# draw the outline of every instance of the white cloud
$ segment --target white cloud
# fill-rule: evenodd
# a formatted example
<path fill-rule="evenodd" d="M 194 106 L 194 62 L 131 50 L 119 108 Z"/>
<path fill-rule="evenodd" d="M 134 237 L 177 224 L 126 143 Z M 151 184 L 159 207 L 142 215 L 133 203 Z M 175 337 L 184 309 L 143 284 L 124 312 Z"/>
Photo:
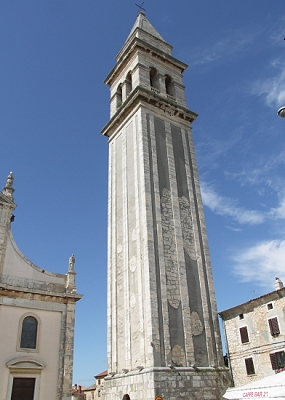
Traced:
<path fill-rule="evenodd" d="M 278 207 L 276 208 L 272 208 L 269 213 L 269 215 L 276 219 L 285 219 L 285 197 L 283 197 L 280 201 L 280 203 Z"/>
<path fill-rule="evenodd" d="M 256 81 L 253 85 L 252 90 L 252 94 L 259 96 L 264 99 L 264 100 L 268 106 L 273 106 L 277 108 L 285 104 L 285 76 L 284 61 L 276 60 L 270 63 L 274 70 L 273 72 L 273 76 L 269 78 L 261 80 Z"/>
<path fill-rule="evenodd" d="M 236 201 L 226 197 L 221 196 L 210 186 L 204 182 L 202 182 L 201 185 L 202 196 L 203 200 L 203 204 L 208 207 L 214 212 L 222 216 L 227 216 L 232 218 L 236 221 L 241 224 L 249 224 L 254 225 L 263 223 L 265 218 L 263 214 L 257 211 L 253 210 L 247 210 L 243 208 L 238 206 Z"/>
<path fill-rule="evenodd" d="M 203 65 L 211 63 L 216 61 L 222 59 L 226 58 L 227 60 L 232 59 L 247 48 L 259 37 L 263 30 L 256 27 L 254 29 L 245 31 L 243 30 L 234 30 L 226 32 L 225 37 L 211 44 L 207 43 L 207 45 L 203 48 L 200 47 L 196 49 L 196 53 L 192 48 L 190 57 L 187 62 L 191 64 L 191 66 L 196 65 Z"/>
<path fill-rule="evenodd" d="M 233 231 L 236 232 L 240 232 L 244 229 L 238 228 L 236 228 L 231 226 L 227 226 L 228 229 Z"/>
<path fill-rule="evenodd" d="M 222 158 L 227 156 L 230 150 L 234 148 L 242 141 L 243 135 L 243 127 L 238 127 L 237 129 L 233 130 L 231 134 L 221 140 L 215 140 L 211 137 L 215 137 L 215 134 L 210 132 L 207 137 L 205 141 L 201 141 L 195 146 L 197 157 L 199 160 L 199 167 L 202 168 L 206 166 L 207 170 L 210 164 L 212 169 L 219 166 L 222 162 Z"/>
<path fill-rule="evenodd" d="M 234 264 L 234 272 L 244 282 L 253 282 L 258 283 L 262 286 L 272 287 L 274 278 L 279 277 L 284 283 L 285 273 L 285 241 L 275 240 L 262 242 L 250 248 L 243 250 L 237 252 L 233 258 Z"/>
<path fill-rule="evenodd" d="M 252 187 L 255 186 L 258 194 L 263 196 L 268 188 L 274 191 L 279 195 L 284 191 L 284 176 L 282 174 L 285 162 L 285 149 L 282 142 L 279 147 L 279 153 L 275 152 L 271 155 L 265 154 L 258 154 L 250 160 L 242 164 L 242 169 L 237 172 L 224 171 L 224 173 L 227 178 L 237 180 L 240 184 L 242 186 L 248 185 Z"/>

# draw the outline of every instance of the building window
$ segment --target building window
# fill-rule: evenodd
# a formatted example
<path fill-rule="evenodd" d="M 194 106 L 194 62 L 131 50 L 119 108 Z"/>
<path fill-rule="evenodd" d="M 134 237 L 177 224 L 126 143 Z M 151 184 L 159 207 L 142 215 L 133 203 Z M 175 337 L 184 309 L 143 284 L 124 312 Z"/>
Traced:
<path fill-rule="evenodd" d="M 251 375 L 255 374 L 254 364 L 253 363 L 253 359 L 251 358 L 247 358 L 245 359 L 245 363 L 247 374 L 247 375 Z"/>
<path fill-rule="evenodd" d="M 36 349 L 37 344 L 38 322 L 36 318 L 32 316 L 28 316 L 23 319 L 22 324 L 21 333 L 20 344 L 20 348 L 23 349 Z"/>
<path fill-rule="evenodd" d="M 272 336 L 276 336 L 280 334 L 280 331 L 277 317 L 273 317 L 275 318 L 268 319 L 269 329 L 270 327 L 270 332 Z"/>
<path fill-rule="evenodd" d="M 174 87 L 172 79 L 169 75 L 166 75 L 165 78 L 165 86 L 167 95 L 169 95 L 173 97 L 174 97 Z"/>
<path fill-rule="evenodd" d="M 122 104 L 122 84 L 120 84 L 117 89 L 116 96 L 116 107 L 119 108 Z"/>
<path fill-rule="evenodd" d="M 272 303 L 268 303 L 267 306 L 267 310 L 272 310 L 273 308 L 273 304 Z"/>
<path fill-rule="evenodd" d="M 126 81 L 126 96 L 128 96 L 132 90 L 132 76 L 130 72 L 127 74 Z"/>
<path fill-rule="evenodd" d="M 36 378 L 18 378 L 14 377 L 13 382 L 11 400 L 25 399 L 26 400 L 33 400 L 34 398 L 35 382 Z"/>
<path fill-rule="evenodd" d="M 274 370 L 281 368 L 283 368 L 285 365 L 285 356 L 284 351 L 280 351 L 282 352 L 278 352 L 270 354 L 270 358 L 273 371 Z"/>
<path fill-rule="evenodd" d="M 242 320 L 244 319 L 244 314 L 242 313 L 240 314 L 239 315 L 239 319 Z"/>
<path fill-rule="evenodd" d="M 159 90 L 159 79 L 157 71 L 155 68 L 151 67 L 150 70 L 150 76 L 149 74 L 150 81 L 150 85 L 151 87 L 156 89 Z"/>
<path fill-rule="evenodd" d="M 248 334 L 247 327 L 242 327 L 241 329 L 240 327 L 240 332 L 241 342 L 243 343 L 247 343 L 249 342 L 249 338 Z"/>

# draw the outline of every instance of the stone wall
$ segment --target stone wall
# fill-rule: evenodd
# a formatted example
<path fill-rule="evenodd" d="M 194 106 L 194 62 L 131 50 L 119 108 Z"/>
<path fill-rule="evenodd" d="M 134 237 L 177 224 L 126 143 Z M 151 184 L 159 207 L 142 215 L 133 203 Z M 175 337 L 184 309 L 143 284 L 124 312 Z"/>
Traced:
<path fill-rule="evenodd" d="M 160 396 L 165 400 L 174 400 L 178 399 L 185 400 L 202 400 L 200 399 L 215 400 L 221 399 L 230 383 L 227 369 L 217 369 L 207 368 L 199 371 L 192 368 L 184 368 L 178 367 L 174 369 L 166 368 L 161 368 L 145 369 L 141 371 L 133 371 L 123 374 L 105 378 L 105 400 L 114 400 L 122 399 L 125 394 L 129 395 L 131 400 L 154 400 L 156 396 Z"/>

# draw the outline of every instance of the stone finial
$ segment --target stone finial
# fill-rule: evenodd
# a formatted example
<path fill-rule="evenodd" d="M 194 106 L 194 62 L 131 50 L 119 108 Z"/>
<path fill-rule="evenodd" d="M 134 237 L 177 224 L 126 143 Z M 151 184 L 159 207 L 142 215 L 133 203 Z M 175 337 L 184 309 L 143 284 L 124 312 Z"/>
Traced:
<path fill-rule="evenodd" d="M 75 280 L 76 272 L 75 274 L 74 269 L 75 259 L 74 254 L 72 254 L 69 259 L 69 264 L 67 276 L 66 285 L 66 290 L 71 293 L 76 293 L 76 287 Z"/>
<path fill-rule="evenodd" d="M 275 285 L 275 290 L 278 290 L 284 287 L 283 283 L 277 276 L 275 279 L 274 287 Z"/>
<path fill-rule="evenodd" d="M 68 272 L 74 272 L 74 268 L 75 260 L 74 254 L 73 253 L 69 259 L 69 267 Z"/>
<path fill-rule="evenodd" d="M 1 190 L 3 190 L 3 194 L 9 198 L 14 202 L 13 193 L 15 190 L 13 187 L 13 183 L 14 179 L 13 174 L 11 171 L 7 178 L 6 182 L 6 186 Z"/>

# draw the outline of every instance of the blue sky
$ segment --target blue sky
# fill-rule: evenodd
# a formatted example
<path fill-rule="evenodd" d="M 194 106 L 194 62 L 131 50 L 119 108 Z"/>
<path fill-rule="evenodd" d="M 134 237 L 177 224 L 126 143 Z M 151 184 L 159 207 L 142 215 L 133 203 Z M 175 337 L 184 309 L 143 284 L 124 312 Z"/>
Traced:
<path fill-rule="evenodd" d="M 12 227 L 17 246 L 36 265 L 54 272 L 67 273 L 69 255 L 75 254 L 78 292 L 85 295 L 77 305 L 75 337 L 74 383 L 88 386 L 95 382 L 93 376 L 106 369 L 106 269 L 107 247 L 107 187 L 108 143 L 100 132 L 109 119 L 109 89 L 103 82 L 115 63 L 114 58 L 124 43 L 136 19 L 137 9 L 134 1 L 94 0 L 1 0 L 0 5 L 0 123 L 1 145 L 0 169 L 3 188 L 10 170 L 14 173 L 15 201 L 18 205 Z M 277 109 L 285 104 L 285 12 L 284 1 L 245 0 L 233 1 L 152 0 L 145 3 L 147 17 L 164 39 L 174 46 L 173 55 L 190 66 L 184 74 L 188 107 L 200 115 L 192 126 L 204 203 L 208 235 L 219 311 L 226 309 L 271 291 L 276 275 L 285 281 L 285 178 L 285 121 L 276 115 Z"/>

